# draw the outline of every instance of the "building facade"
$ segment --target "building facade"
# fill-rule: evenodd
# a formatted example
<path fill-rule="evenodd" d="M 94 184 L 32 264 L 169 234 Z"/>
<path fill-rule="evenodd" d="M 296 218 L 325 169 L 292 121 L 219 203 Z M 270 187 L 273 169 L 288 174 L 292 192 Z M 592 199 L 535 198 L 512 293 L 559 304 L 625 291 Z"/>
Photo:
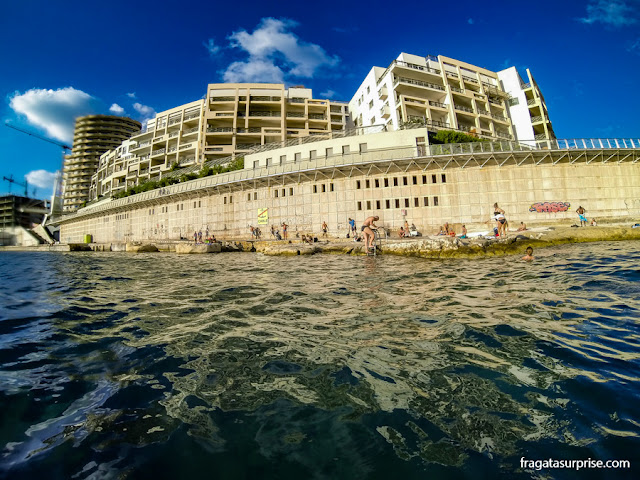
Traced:
<path fill-rule="evenodd" d="M 148 121 L 142 131 L 102 155 L 99 161 L 98 170 L 91 180 L 90 199 L 94 200 L 113 194 L 151 179 L 157 179 L 173 169 L 197 165 L 205 162 L 224 163 L 235 157 L 244 155 L 260 146 L 272 143 L 278 144 L 291 139 L 330 134 L 335 131 L 344 130 L 349 124 L 347 103 L 312 98 L 312 90 L 299 87 L 285 88 L 284 84 L 209 84 L 205 100 L 199 100 L 157 114 L 155 118 Z"/>
<path fill-rule="evenodd" d="M 140 130 L 141 123 L 125 117 L 103 115 L 91 115 L 76 119 L 72 153 L 65 157 L 63 169 L 63 212 L 71 212 L 76 210 L 89 200 L 92 176 L 96 173 L 101 155 L 107 151 L 118 147 L 124 139 L 128 139 L 131 135 Z"/>
<path fill-rule="evenodd" d="M 401 53 L 386 69 L 374 66 L 362 83 L 349 103 L 349 109 L 356 126 L 383 124 L 388 128 L 396 130 L 410 124 L 426 125 L 433 132 L 442 129 L 458 130 L 488 139 L 521 140 L 534 140 L 535 136 L 544 133 L 546 139 L 555 139 L 542 94 L 528 72 L 530 83 L 524 84 L 514 67 L 502 72 L 495 72 L 444 56 L 419 56 Z M 511 114 L 515 96 L 523 102 L 518 104 L 520 111 L 525 105 L 527 115 Z"/>

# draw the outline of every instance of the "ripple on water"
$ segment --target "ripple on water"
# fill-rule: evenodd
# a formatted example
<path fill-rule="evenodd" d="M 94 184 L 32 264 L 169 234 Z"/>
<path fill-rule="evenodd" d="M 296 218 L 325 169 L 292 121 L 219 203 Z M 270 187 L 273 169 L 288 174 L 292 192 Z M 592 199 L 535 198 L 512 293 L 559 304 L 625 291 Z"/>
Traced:
<path fill-rule="evenodd" d="M 213 472 L 227 478 L 467 478 L 530 477 L 519 469 L 519 458 L 636 458 L 640 447 L 639 403 L 640 347 L 638 325 L 640 256 L 634 243 L 567 246 L 542 250 L 530 265 L 507 256 L 496 271 L 495 259 L 426 261 L 414 258 L 329 256 L 275 258 L 245 254 L 220 254 L 196 258 L 171 255 L 68 254 L 3 256 L 0 323 L 0 442 L 4 447 L 0 470 L 16 477 L 78 478 L 123 476 L 200 477 Z M 17 264 L 34 269 L 29 281 L 14 272 Z"/>

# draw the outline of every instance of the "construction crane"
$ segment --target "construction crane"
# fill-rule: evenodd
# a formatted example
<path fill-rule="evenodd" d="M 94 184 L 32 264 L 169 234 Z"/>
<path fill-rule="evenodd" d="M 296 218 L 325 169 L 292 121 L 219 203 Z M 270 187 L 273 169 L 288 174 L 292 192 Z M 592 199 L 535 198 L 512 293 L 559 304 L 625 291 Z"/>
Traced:
<path fill-rule="evenodd" d="M 5 122 L 5 126 L 42 140 L 57 145 L 62 148 L 66 154 L 66 150 L 71 151 L 72 147 L 57 141 L 53 140 L 30 131 L 19 128 L 12 125 L 8 122 Z"/>
<path fill-rule="evenodd" d="M 62 183 L 60 170 L 57 174 L 55 183 L 51 200 L 51 206 L 50 217 L 58 215 L 61 211 L 61 183 Z M 72 147 L 65 144 L 38 134 L 12 125 L 8 121 L 5 122 L 5 126 L 47 142 L 58 146 L 63 149 L 63 156 L 72 151 Z M 3 178 L 11 183 L 17 183 L 21 186 L 22 184 L 13 180 L 13 176 L 11 174 L 9 180 L 5 177 Z M 27 194 L 27 185 L 25 185 L 25 196 L 29 196 Z"/>
<path fill-rule="evenodd" d="M 25 189 L 24 197 L 28 197 L 28 189 L 29 185 L 27 180 L 26 182 L 26 179 L 24 183 L 19 182 L 13 178 L 13 175 L 8 176 L 10 177 L 3 176 L 3 180 L 7 181 L 10 183 L 9 190 L 9 194 L 11 191 L 11 185 L 15 183 L 16 185 L 23 186 Z M 36 191 L 35 187 L 33 193 L 33 194 L 35 198 Z"/>

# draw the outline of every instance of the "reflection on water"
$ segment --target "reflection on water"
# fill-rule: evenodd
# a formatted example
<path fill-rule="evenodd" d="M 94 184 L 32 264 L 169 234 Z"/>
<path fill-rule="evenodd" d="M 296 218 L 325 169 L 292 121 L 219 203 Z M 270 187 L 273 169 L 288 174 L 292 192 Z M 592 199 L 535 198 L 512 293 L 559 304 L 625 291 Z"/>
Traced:
<path fill-rule="evenodd" d="M 1 254 L 0 259 L 0 436 L 2 449 L 0 475 L 45 475 L 49 478 L 183 478 L 207 476 L 225 478 L 473 478 L 479 477 L 570 478 L 573 471 L 531 472 L 520 470 L 520 458 L 637 459 L 640 445 L 639 363 L 640 255 L 634 242 L 570 246 L 545 251 L 530 265 L 515 258 L 435 261 L 396 257 L 325 256 L 277 258 L 251 254 L 184 256 L 165 254 Z M 580 474 L 602 479 L 606 472 L 596 470 Z"/>

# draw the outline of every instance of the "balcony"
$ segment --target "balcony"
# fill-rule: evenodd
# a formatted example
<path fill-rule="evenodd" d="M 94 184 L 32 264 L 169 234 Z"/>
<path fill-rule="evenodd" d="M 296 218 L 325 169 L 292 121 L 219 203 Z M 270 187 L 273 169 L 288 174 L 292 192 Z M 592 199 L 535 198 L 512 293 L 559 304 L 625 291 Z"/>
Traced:
<path fill-rule="evenodd" d="M 491 98 L 488 99 L 488 100 L 491 104 L 499 106 L 503 108 L 503 102 L 500 100 L 495 100 Z"/>
<path fill-rule="evenodd" d="M 169 120 L 168 125 L 173 125 L 181 122 L 181 118 L 174 118 Z"/>
<path fill-rule="evenodd" d="M 464 90 L 454 86 L 450 85 L 450 89 L 455 92 L 463 94 L 464 92 Z"/>
<path fill-rule="evenodd" d="M 257 147 L 261 146 L 261 144 L 257 143 L 249 143 L 247 144 L 237 144 L 236 146 L 236 150 L 250 150 Z"/>
<path fill-rule="evenodd" d="M 289 118 L 304 118 L 305 116 L 304 112 L 286 112 L 286 117 Z"/>
<path fill-rule="evenodd" d="M 388 98 L 388 90 L 386 86 L 382 86 L 378 91 L 378 95 L 380 99 L 384 100 Z"/>
<path fill-rule="evenodd" d="M 281 101 L 281 97 L 277 96 L 251 96 L 250 99 L 253 102 L 279 102 Z"/>
<path fill-rule="evenodd" d="M 440 102 L 433 101 L 429 101 L 429 104 L 430 106 L 440 108 L 445 109 L 449 108 L 444 104 Z"/>
<path fill-rule="evenodd" d="M 310 113 L 307 117 L 311 120 L 327 120 L 326 115 L 322 114 L 314 114 Z"/>
<path fill-rule="evenodd" d="M 459 78 L 459 75 L 455 72 L 450 71 L 446 71 L 446 76 L 450 78 Z"/>
<path fill-rule="evenodd" d="M 537 140 L 543 140 L 547 139 L 547 138 L 546 134 L 542 133 L 543 134 L 539 134 L 535 135 L 534 139 Z"/>
<path fill-rule="evenodd" d="M 287 101 L 290 103 L 305 103 L 305 98 L 301 98 L 293 97 L 294 98 L 289 98 Z"/>
<path fill-rule="evenodd" d="M 493 116 L 486 110 L 478 108 L 477 110 L 478 114 L 488 116 Z"/>
<path fill-rule="evenodd" d="M 165 140 L 164 134 L 163 136 L 156 137 L 152 139 L 152 142 L 159 142 Z"/>
<path fill-rule="evenodd" d="M 388 105 L 384 105 L 380 110 L 380 114 L 382 117 L 383 118 L 389 118 L 391 114 L 391 110 L 389 106 Z"/>
<path fill-rule="evenodd" d="M 236 99 L 236 97 L 230 96 L 220 96 L 216 97 L 210 97 L 210 103 L 219 102 L 234 102 Z"/>
<path fill-rule="evenodd" d="M 249 112 L 249 117 L 274 117 L 278 118 L 282 116 L 280 111 L 252 111 L 254 112 Z"/>
<path fill-rule="evenodd" d="M 404 77 L 395 76 L 394 81 L 394 85 L 400 82 L 403 83 L 423 87 L 429 88 L 437 90 L 444 91 L 445 90 L 444 86 L 422 81 L 412 79 Z"/>
<path fill-rule="evenodd" d="M 260 134 L 262 129 L 260 128 L 262 127 L 250 127 L 248 128 L 237 128 L 237 130 L 236 130 L 238 134 L 243 134 L 256 133 Z"/>
<path fill-rule="evenodd" d="M 396 65 L 400 67 L 408 68 L 440 76 L 442 71 L 429 67 L 406 62 L 398 60 L 394 60 L 391 65 Z"/>
<path fill-rule="evenodd" d="M 183 144 L 179 145 L 180 150 L 182 151 L 188 149 L 196 147 L 194 143 L 189 143 L 187 144 Z"/>
<path fill-rule="evenodd" d="M 536 117 L 532 117 L 531 120 L 532 124 L 535 123 L 543 122 L 544 121 L 544 117 L 542 116 L 534 116 Z"/>
<path fill-rule="evenodd" d="M 491 116 L 492 118 L 503 122 L 507 122 L 507 118 L 505 116 L 501 115 L 491 114 Z"/>
<path fill-rule="evenodd" d="M 198 127 L 193 127 L 193 128 L 186 130 L 183 132 L 183 136 L 191 134 L 195 132 L 197 132 L 201 129 Z"/>
<path fill-rule="evenodd" d="M 208 127 L 206 131 L 208 133 L 231 133 L 233 132 L 233 128 L 231 127 Z"/>
<path fill-rule="evenodd" d="M 456 105 L 454 106 L 455 110 L 458 110 L 470 113 L 474 113 L 473 109 L 466 107 L 458 105 Z"/>
<path fill-rule="evenodd" d="M 479 82 L 476 78 L 464 75 L 462 75 L 462 77 L 463 81 L 472 83 L 477 84 L 479 84 Z"/>
<path fill-rule="evenodd" d="M 166 149 L 164 148 L 156 150 L 155 150 L 151 152 L 151 157 L 163 154 L 166 152 Z"/>
<path fill-rule="evenodd" d="M 526 101 L 528 106 L 532 106 L 537 104 L 537 99 L 533 98 Z"/>
<path fill-rule="evenodd" d="M 200 117 L 200 113 L 189 113 L 191 114 L 185 115 L 184 120 L 185 121 L 186 121 L 199 118 Z"/>
<path fill-rule="evenodd" d="M 342 107 L 336 106 L 331 106 L 330 108 L 330 112 L 333 114 L 342 114 L 343 112 L 343 111 Z"/>

